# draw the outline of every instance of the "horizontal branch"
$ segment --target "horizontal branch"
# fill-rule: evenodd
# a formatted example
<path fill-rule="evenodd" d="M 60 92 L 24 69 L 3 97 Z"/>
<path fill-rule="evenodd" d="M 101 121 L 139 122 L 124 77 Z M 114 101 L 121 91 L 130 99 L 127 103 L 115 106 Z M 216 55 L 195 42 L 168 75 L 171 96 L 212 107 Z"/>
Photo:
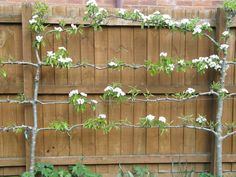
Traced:
<path fill-rule="evenodd" d="M 0 103 L 11 103 L 24 104 L 32 104 L 32 101 L 34 100 L 24 100 L 20 101 L 22 100 L 10 99 L 2 99 L 1 98 Z"/>
<path fill-rule="evenodd" d="M 222 139 L 225 139 L 235 134 L 236 134 L 236 131 L 232 131 L 234 132 L 227 133 L 226 135 L 222 136 Z"/>
<path fill-rule="evenodd" d="M 17 126 L 5 127 L 0 127 L 0 132 L 5 132 L 14 131 L 18 129 L 25 129 L 30 130 L 33 128 L 31 126 L 23 125 L 19 125 L 21 126 Z"/>
<path fill-rule="evenodd" d="M 25 61 L 3 61 L 5 62 L 0 62 L 0 65 L 28 65 L 32 66 L 37 67 L 37 64 Z"/>
<path fill-rule="evenodd" d="M 196 126 L 190 125 L 171 125 L 169 126 L 165 126 L 164 129 L 178 128 L 182 128 L 195 129 L 205 131 L 212 133 L 217 136 L 217 132 L 216 132 L 213 130 L 209 128 Z M 159 126 L 151 127 L 147 127 L 139 125 L 128 124 L 116 123 L 116 126 L 127 128 L 164 128 Z M 69 132 L 73 130 L 73 129 L 80 128 L 81 128 L 85 125 L 83 124 L 76 124 L 74 125 L 69 128 L 63 131 L 65 132 Z M 37 132 L 44 131 L 56 131 L 54 130 L 59 131 L 54 128 L 46 127 L 48 128 L 39 128 L 38 127 Z"/>

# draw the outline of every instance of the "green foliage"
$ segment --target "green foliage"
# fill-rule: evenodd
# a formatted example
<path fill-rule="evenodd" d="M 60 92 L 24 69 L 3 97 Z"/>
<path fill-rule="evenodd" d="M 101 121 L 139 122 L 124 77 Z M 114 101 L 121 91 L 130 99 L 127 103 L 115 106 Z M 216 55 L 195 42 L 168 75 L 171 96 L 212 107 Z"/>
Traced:
<path fill-rule="evenodd" d="M 86 22 L 89 22 L 94 29 L 95 30 L 100 30 L 102 29 L 101 25 L 104 23 L 104 19 L 106 19 L 108 15 L 108 14 L 107 10 L 103 8 L 99 8 L 96 4 L 90 3 L 92 4 L 87 4 L 86 8 L 86 12 L 84 18 L 82 19 Z"/>
<path fill-rule="evenodd" d="M 213 91 L 218 92 L 221 88 L 222 87 L 220 83 L 221 82 L 217 82 L 213 81 L 210 87 Z"/>
<path fill-rule="evenodd" d="M 20 101 L 21 101 L 21 102 L 26 100 L 26 95 L 25 97 L 24 93 L 21 93 L 17 94 L 17 95 L 16 99 Z"/>
<path fill-rule="evenodd" d="M 101 177 L 101 175 L 99 174 L 94 173 L 90 171 L 87 167 L 81 164 L 78 164 L 70 168 L 71 174 L 76 177 Z"/>
<path fill-rule="evenodd" d="M 156 75 L 160 70 L 159 65 L 158 63 L 154 63 L 150 60 L 146 60 L 144 64 L 147 69 L 147 70 L 150 74 L 152 76 Z"/>
<path fill-rule="evenodd" d="M 193 115 L 182 115 L 184 116 L 180 116 L 177 118 L 181 119 L 184 125 L 193 124 L 195 120 L 194 121 Z"/>
<path fill-rule="evenodd" d="M 67 131 L 69 128 L 69 126 L 67 122 L 63 121 L 54 121 L 49 124 L 49 128 L 53 129 L 57 131 Z"/>
<path fill-rule="evenodd" d="M 0 77 L 5 78 L 7 77 L 7 75 L 6 71 L 1 68 L 0 69 Z"/>
<path fill-rule="evenodd" d="M 230 122 L 232 123 L 225 123 L 225 128 L 226 126 L 227 133 L 233 132 L 236 127 L 236 123 L 234 122 Z"/>
<path fill-rule="evenodd" d="M 131 171 L 127 171 L 125 172 L 119 164 L 119 172 L 117 176 L 118 177 L 154 177 L 147 167 L 138 166 L 134 166 L 132 170 Z"/>
<path fill-rule="evenodd" d="M 199 177 L 213 177 L 215 176 L 209 173 L 203 172 L 204 173 L 200 173 Z"/>
<path fill-rule="evenodd" d="M 223 6 L 224 4 L 224 9 L 228 12 L 234 12 L 236 9 L 236 0 L 228 0 L 224 1 L 224 2 Z"/>
<path fill-rule="evenodd" d="M 188 89 L 182 92 L 173 94 L 172 96 L 175 98 L 180 99 L 185 99 L 198 96 L 198 92 L 197 94 L 196 91 L 194 89 L 190 88 L 188 88 Z"/>
<path fill-rule="evenodd" d="M 44 31 L 45 29 L 44 23 L 46 22 L 46 16 L 48 12 L 48 6 L 44 3 L 40 1 L 39 1 L 35 3 L 33 7 L 33 17 L 30 21 L 30 26 L 32 31 L 38 33 L 40 33 Z"/>
<path fill-rule="evenodd" d="M 141 90 L 140 90 L 135 87 L 129 87 L 132 89 L 127 93 L 131 95 L 131 100 L 133 100 L 134 101 L 137 96 L 141 93 Z"/>
<path fill-rule="evenodd" d="M 60 168 L 56 169 L 52 164 L 46 163 L 36 163 L 36 165 L 35 169 L 33 173 L 28 172 L 24 172 L 21 176 L 22 177 L 101 177 L 101 175 L 92 172 L 85 166 L 81 164 L 76 164 L 76 165 L 69 168 L 69 170 L 67 170 Z"/>
<path fill-rule="evenodd" d="M 148 99 L 152 97 L 154 97 L 154 96 L 147 88 L 145 93 L 143 93 L 143 94 L 146 99 Z"/>
<path fill-rule="evenodd" d="M 112 122 L 108 123 L 106 119 L 107 118 L 103 118 L 97 117 L 96 118 L 92 118 L 85 121 L 83 125 L 84 128 L 94 129 L 95 130 L 103 130 L 104 134 L 106 134 L 110 132 L 113 128 L 118 128 L 118 125 L 117 124 Z"/>
<path fill-rule="evenodd" d="M 20 176 L 23 177 L 35 177 L 35 174 L 30 172 L 25 172 Z"/>

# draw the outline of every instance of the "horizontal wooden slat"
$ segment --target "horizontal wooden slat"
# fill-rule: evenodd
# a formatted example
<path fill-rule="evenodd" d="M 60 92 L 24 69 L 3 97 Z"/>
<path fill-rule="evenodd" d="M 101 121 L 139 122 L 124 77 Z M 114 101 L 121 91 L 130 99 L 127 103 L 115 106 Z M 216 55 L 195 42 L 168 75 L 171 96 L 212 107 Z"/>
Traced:
<path fill-rule="evenodd" d="M 57 23 L 62 20 L 66 23 L 64 24 L 88 24 L 87 22 L 83 21 L 83 17 L 77 17 L 59 16 L 49 16 L 47 20 L 47 23 L 50 24 L 59 24 Z M 105 21 L 104 26 L 140 26 L 140 23 L 135 22 L 126 20 L 124 20 L 117 18 L 111 18 L 106 22 Z M 216 24 L 214 19 L 203 19 L 200 21 L 205 22 L 209 22 L 213 28 L 214 26 L 215 28 L 215 24 Z"/>
<path fill-rule="evenodd" d="M 210 161 L 210 154 L 180 154 L 182 155 L 176 154 L 178 155 L 132 155 L 110 156 L 85 156 L 87 157 L 81 156 L 68 156 L 46 157 L 37 157 L 37 162 L 46 162 L 51 163 L 55 165 L 72 165 L 77 163 L 81 163 L 87 165 L 100 165 L 123 164 L 145 164 L 174 163 L 178 162 L 189 163 L 209 163 Z M 25 164 L 25 159 L 23 158 L 0 158 L 0 167 L 15 166 L 24 166 Z M 223 157 L 223 162 L 226 163 L 231 163 L 236 162 L 236 155 L 234 154 L 224 154 Z"/>
<path fill-rule="evenodd" d="M 22 22 L 21 15 L 12 15 L 8 14 L 10 15 L 0 15 L 0 23 L 21 23 Z"/>
<path fill-rule="evenodd" d="M 10 167 L 17 166 L 25 166 L 25 158 L 0 158 L 0 167 L 5 167 L 12 166 Z"/>

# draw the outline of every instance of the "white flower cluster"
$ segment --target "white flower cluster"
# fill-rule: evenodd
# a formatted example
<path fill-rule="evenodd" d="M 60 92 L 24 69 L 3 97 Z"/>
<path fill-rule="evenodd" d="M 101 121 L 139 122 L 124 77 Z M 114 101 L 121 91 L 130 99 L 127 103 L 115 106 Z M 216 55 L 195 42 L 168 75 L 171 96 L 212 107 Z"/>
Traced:
<path fill-rule="evenodd" d="M 37 21 L 38 15 L 35 15 L 31 17 L 33 18 L 29 20 L 29 22 L 31 25 L 37 23 Z"/>
<path fill-rule="evenodd" d="M 165 52 L 161 52 L 160 55 L 160 57 L 167 57 L 167 53 Z"/>
<path fill-rule="evenodd" d="M 68 57 L 64 57 L 60 56 L 59 55 L 58 62 L 64 64 L 73 62 L 72 61 L 72 59 Z"/>
<path fill-rule="evenodd" d="M 154 120 L 155 118 L 156 117 L 151 114 L 150 114 L 146 116 L 146 119 L 150 121 Z"/>
<path fill-rule="evenodd" d="M 161 122 L 166 123 L 166 118 L 164 116 L 160 116 L 158 120 Z"/>
<path fill-rule="evenodd" d="M 64 30 L 60 27 L 54 27 L 54 30 L 57 32 L 62 32 Z"/>
<path fill-rule="evenodd" d="M 117 67 L 118 65 L 118 64 L 112 61 L 108 63 L 108 66 L 111 67 Z"/>
<path fill-rule="evenodd" d="M 177 64 L 181 65 L 181 66 L 185 64 L 185 61 L 182 59 L 178 61 Z"/>
<path fill-rule="evenodd" d="M 125 92 L 123 92 L 121 88 L 117 87 L 113 88 L 112 86 L 107 86 L 104 90 L 105 92 L 110 91 L 116 94 L 116 97 L 125 96 L 126 95 Z"/>
<path fill-rule="evenodd" d="M 221 44 L 219 48 L 222 50 L 227 50 L 229 47 L 229 45 L 227 44 Z"/>
<path fill-rule="evenodd" d="M 175 66 L 174 64 L 169 64 L 168 67 L 169 70 L 172 71 L 174 70 Z"/>
<path fill-rule="evenodd" d="M 223 88 L 219 91 L 222 93 L 227 94 L 229 93 L 227 89 Z"/>
<path fill-rule="evenodd" d="M 106 114 L 99 114 L 97 117 L 101 119 L 106 119 Z"/>
<path fill-rule="evenodd" d="M 75 90 L 70 91 L 69 96 L 70 97 L 75 96 L 73 95 L 78 95 L 79 94 L 84 97 L 87 97 L 87 94 L 83 92 L 79 92 L 77 89 Z"/>
<path fill-rule="evenodd" d="M 85 99 L 81 98 L 79 98 L 75 101 L 77 101 L 77 104 L 82 105 L 85 103 Z"/>
<path fill-rule="evenodd" d="M 223 37 L 228 37 L 230 34 L 230 32 L 228 31 L 224 31 L 222 34 Z"/>
<path fill-rule="evenodd" d="M 58 47 L 59 50 L 63 50 L 66 51 L 68 50 L 64 47 Z"/>
<path fill-rule="evenodd" d="M 78 28 L 76 25 L 72 24 L 71 23 L 71 27 L 73 30 L 77 30 Z"/>
<path fill-rule="evenodd" d="M 88 6 L 97 6 L 97 4 L 96 0 L 88 0 L 86 4 Z"/>
<path fill-rule="evenodd" d="M 36 36 L 36 40 L 38 43 L 42 42 L 43 38 L 43 36 L 39 35 Z"/>
<path fill-rule="evenodd" d="M 123 16 L 124 14 L 125 16 L 126 10 L 125 9 L 119 9 L 118 14 Z"/>
<path fill-rule="evenodd" d="M 185 93 L 190 94 L 192 94 L 196 92 L 196 90 L 192 88 L 188 88 L 185 92 Z"/>
<path fill-rule="evenodd" d="M 207 122 L 207 120 L 204 116 L 198 115 L 200 116 L 196 118 L 196 122 L 200 124 Z"/>
<path fill-rule="evenodd" d="M 79 91 L 77 89 L 75 90 L 70 91 L 69 96 L 70 97 L 72 97 L 74 95 L 78 95 L 79 93 Z"/>
<path fill-rule="evenodd" d="M 192 34 L 194 35 L 199 34 L 203 33 L 202 32 L 205 28 L 209 28 L 210 27 L 210 23 L 206 22 L 204 22 L 204 23 L 200 25 L 196 25 L 194 29 L 193 28 L 193 33 Z"/>
<path fill-rule="evenodd" d="M 64 57 L 61 55 L 59 55 L 57 59 L 58 62 L 62 64 L 67 64 L 72 62 L 72 59 L 68 57 Z M 48 51 L 47 53 L 47 57 L 51 58 L 56 57 L 56 53 L 55 53 L 52 51 Z M 64 47 L 58 47 L 59 51 L 60 50 L 66 51 L 66 48 Z"/>
<path fill-rule="evenodd" d="M 197 59 L 193 59 L 192 62 L 194 64 L 200 63 L 204 63 L 205 65 L 204 64 L 204 69 L 206 69 L 211 68 L 219 71 L 221 68 L 222 59 L 221 61 L 219 57 L 219 56 L 214 54 L 209 57 L 200 57 Z"/>
<path fill-rule="evenodd" d="M 91 103 L 94 104 L 98 104 L 98 101 L 97 100 L 93 100 L 92 98 Z"/>

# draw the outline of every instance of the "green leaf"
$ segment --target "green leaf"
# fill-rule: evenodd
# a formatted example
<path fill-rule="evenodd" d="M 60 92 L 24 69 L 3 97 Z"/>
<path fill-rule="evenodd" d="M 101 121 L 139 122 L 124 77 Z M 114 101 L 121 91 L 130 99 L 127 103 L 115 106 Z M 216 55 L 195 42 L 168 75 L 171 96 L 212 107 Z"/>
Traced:
<path fill-rule="evenodd" d="M 8 77 L 7 76 L 7 74 L 5 70 L 1 69 L 0 70 L 0 76 L 4 78 Z"/>

